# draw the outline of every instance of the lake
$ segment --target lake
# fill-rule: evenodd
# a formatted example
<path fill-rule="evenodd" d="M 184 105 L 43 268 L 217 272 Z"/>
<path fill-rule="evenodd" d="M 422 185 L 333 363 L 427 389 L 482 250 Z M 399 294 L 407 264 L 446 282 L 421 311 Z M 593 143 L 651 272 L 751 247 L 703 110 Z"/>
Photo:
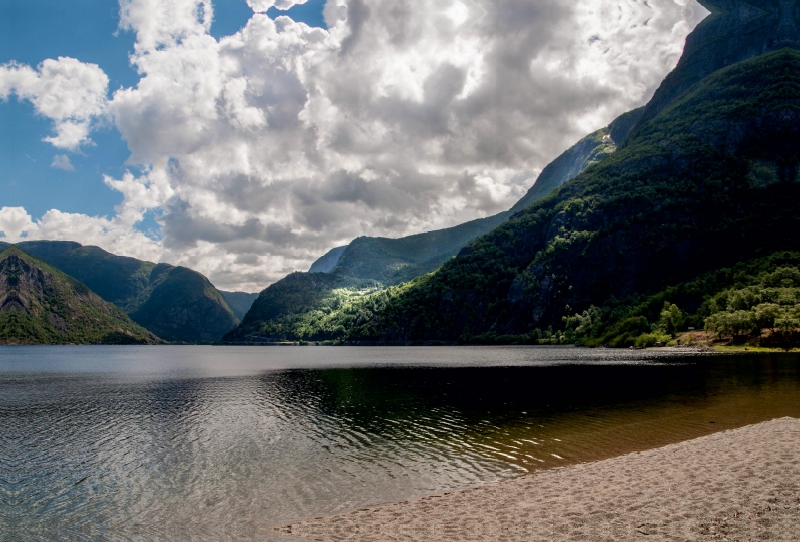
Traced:
<path fill-rule="evenodd" d="M 276 539 L 271 527 L 287 522 L 494 481 L 542 469 L 599 459 L 786 415 L 800 418 L 800 356 L 793 354 L 701 354 L 673 351 L 640 351 L 554 347 L 224 347 L 182 346 L 144 347 L 0 347 L 0 540 Z"/>

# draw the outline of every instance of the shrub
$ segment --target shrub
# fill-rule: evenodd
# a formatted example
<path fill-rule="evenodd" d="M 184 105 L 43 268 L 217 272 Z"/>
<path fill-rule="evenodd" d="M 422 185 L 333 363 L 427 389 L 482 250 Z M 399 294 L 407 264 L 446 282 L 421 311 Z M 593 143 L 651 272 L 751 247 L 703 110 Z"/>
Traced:
<path fill-rule="evenodd" d="M 654 346 L 658 343 L 665 343 L 671 339 L 670 335 L 657 331 L 656 332 L 643 334 L 636 338 L 634 345 L 637 347 L 642 348 L 650 347 Z"/>

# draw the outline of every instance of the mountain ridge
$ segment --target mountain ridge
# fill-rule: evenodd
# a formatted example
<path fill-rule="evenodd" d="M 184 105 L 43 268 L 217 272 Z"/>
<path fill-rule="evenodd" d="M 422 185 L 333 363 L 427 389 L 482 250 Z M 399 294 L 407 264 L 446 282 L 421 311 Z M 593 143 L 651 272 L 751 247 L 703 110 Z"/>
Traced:
<path fill-rule="evenodd" d="M 82 283 L 13 245 L 7 245 L 0 253 L 0 344 L 154 344 L 162 342 L 159 338 L 131 321 L 121 309 L 103 300 Z"/>
<path fill-rule="evenodd" d="M 672 104 L 650 122 L 639 125 L 626 147 L 503 225 L 465 248 L 456 260 L 400 290 L 358 327 L 345 327 L 347 340 L 454 340 L 488 332 L 496 334 L 526 334 L 549 327 L 560 328 L 564 317 L 607 302 L 653 291 L 764 251 L 797 250 L 800 246 L 793 209 L 800 200 L 797 178 L 797 158 L 790 148 L 796 148 L 800 126 L 800 81 L 793 74 L 800 73 L 800 54 L 791 49 L 770 53 L 729 67 L 707 77 L 702 85 Z M 756 97 L 748 96 L 746 82 L 762 82 Z M 337 327 L 344 316 L 329 320 L 329 330 Z"/>

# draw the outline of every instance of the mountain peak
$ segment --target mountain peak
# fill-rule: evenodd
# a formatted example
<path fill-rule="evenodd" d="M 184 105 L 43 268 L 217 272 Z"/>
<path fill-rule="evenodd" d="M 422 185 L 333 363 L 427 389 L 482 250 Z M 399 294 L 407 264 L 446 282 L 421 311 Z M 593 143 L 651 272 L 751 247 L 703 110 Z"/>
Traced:
<path fill-rule="evenodd" d="M 657 115 L 670 103 L 709 75 L 721 69 L 768 52 L 786 48 L 800 49 L 800 0 L 699 0 L 700 4 L 711 11 L 711 15 L 701 22 L 687 38 L 683 53 L 676 67 L 664 80 L 647 106 L 638 124 L 640 126 Z"/>

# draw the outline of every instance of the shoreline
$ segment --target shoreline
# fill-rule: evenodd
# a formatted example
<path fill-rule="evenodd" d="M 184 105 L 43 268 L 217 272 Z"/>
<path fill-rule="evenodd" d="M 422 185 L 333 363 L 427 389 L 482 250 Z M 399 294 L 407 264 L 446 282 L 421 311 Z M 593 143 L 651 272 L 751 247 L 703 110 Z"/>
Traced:
<path fill-rule="evenodd" d="M 540 471 L 508 480 L 409 501 L 373 506 L 342 514 L 291 523 L 273 529 L 288 540 L 361 541 L 421 541 L 626 540 L 638 539 L 645 535 L 655 540 L 744 540 L 749 538 L 796 541 L 800 517 L 800 419 L 784 417 L 599 461 Z"/>

